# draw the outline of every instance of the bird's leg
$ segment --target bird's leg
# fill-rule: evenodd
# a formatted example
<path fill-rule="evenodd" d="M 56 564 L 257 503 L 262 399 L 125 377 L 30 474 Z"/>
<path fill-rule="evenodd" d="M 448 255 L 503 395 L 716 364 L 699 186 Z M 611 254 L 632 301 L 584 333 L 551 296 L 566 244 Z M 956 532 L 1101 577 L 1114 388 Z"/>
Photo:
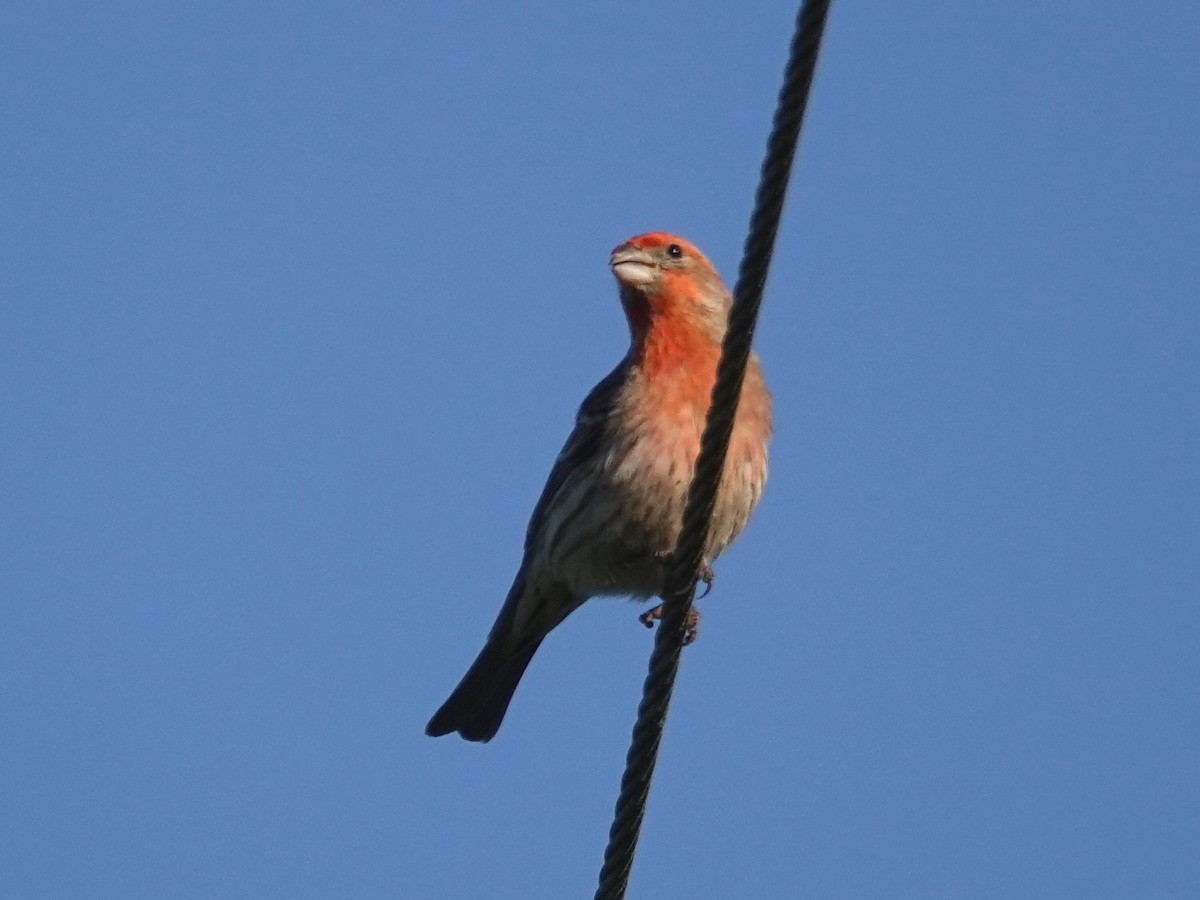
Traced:
<path fill-rule="evenodd" d="M 697 576 L 699 581 L 703 583 L 705 589 L 695 599 L 703 599 L 710 592 L 715 578 L 715 574 L 708 560 L 702 558 Z M 670 566 L 673 558 L 673 551 L 660 551 L 654 554 L 655 560 L 663 567 L 664 571 Z"/>
<path fill-rule="evenodd" d="M 692 607 L 689 611 L 684 624 L 684 645 L 690 644 L 696 637 L 698 633 L 698 624 L 701 617 L 699 611 Z M 698 580 L 704 583 L 704 591 L 695 599 L 701 599 L 709 594 L 714 578 L 714 573 L 708 561 L 702 559 L 698 575 Z M 639 616 L 639 621 L 648 628 L 653 628 L 654 622 L 662 618 L 664 604 L 660 603 L 650 610 Z M 654 554 L 654 558 L 665 570 L 670 566 L 673 556 L 673 551 L 660 551 Z"/>
<path fill-rule="evenodd" d="M 700 612 L 691 606 L 685 619 L 683 645 L 685 646 L 693 642 L 698 634 L 698 626 L 701 616 Z M 648 628 L 653 628 L 655 621 L 662 618 L 664 604 L 660 603 L 655 607 L 639 616 L 639 621 Z"/>

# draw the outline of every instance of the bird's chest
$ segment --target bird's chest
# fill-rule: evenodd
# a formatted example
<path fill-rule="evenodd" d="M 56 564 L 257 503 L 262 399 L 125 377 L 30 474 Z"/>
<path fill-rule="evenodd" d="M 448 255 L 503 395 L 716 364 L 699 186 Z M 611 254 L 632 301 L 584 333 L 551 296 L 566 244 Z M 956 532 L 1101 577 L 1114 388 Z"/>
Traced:
<path fill-rule="evenodd" d="M 674 545 L 699 447 L 708 403 L 707 387 L 685 372 L 674 378 L 663 378 L 640 385 L 623 409 L 618 448 L 609 461 L 612 484 L 621 505 L 627 512 L 633 539 L 653 545 L 655 551 L 668 550 Z"/>

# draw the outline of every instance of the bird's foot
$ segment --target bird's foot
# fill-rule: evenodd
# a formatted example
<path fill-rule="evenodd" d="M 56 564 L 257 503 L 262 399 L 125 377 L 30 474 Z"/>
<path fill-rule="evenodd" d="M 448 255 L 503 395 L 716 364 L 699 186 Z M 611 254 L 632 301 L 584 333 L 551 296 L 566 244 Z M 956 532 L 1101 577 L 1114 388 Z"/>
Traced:
<path fill-rule="evenodd" d="M 689 610 L 684 623 L 684 630 L 683 645 L 685 646 L 693 642 L 698 634 L 698 624 L 702 615 L 693 606 Z M 653 628 L 655 621 L 662 619 L 665 604 L 659 603 L 658 605 L 639 616 L 639 620 L 646 628 Z"/>
<path fill-rule="evenodd" d="M 704 584 L 703 592 L 698 595 L 695 599 L 702 599 L 708 595 L 711 590 L 715 577 L 715 573 L 707 560 L 701 560 L 700 568 L 697 574 L 698 581 Z M 666 570 L 672 564 L 673 551 L 661 551 L 655 554 L 655 558 Z"/>

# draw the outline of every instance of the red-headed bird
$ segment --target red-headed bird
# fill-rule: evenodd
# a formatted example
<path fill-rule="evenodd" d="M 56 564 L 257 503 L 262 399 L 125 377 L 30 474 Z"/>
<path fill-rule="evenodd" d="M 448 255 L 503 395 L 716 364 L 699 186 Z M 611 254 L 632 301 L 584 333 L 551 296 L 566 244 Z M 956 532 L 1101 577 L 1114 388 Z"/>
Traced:
<path fill-rule="evenodd" d="M 615 248 L 609 258 L 631 334 L 630 349 L 617 367 L 591 391 L 578 412 L 575 426 L 557 459 L 528 526 L 522 564 L 481 653 L 425 729 L 433 737 L 456 731 L 466 740 L 488 741 L 496 734 L 522 675 L 545 636 L 586 600 L 597 595 L 631 595 L 645 600 L 662 592 L 665 569 L 680 533 L 683 510 L 707 414 L 732 296 L 708 259 L 689 241 L 657 231 L 637 236 Z M 751 355 L 704 554 L 705 570 L 743 529 L 762 493 L 767 475 L 766 445 L 771 433 L 771 402 L 756 355 Z"/>

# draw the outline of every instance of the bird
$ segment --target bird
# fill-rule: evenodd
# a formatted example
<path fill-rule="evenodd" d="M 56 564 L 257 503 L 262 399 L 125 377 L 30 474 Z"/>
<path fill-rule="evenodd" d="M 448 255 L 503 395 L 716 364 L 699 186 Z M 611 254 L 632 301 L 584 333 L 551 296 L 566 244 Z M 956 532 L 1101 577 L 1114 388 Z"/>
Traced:
<path fill-rule="evenodd" d="M 436 737 L 456 732 L 467 741 L 486 742 L 495 737 L 522 676 L 545 636 L 592 596 L 626 595 L 643 600 L 659 595 L 676 542 L 711 397 L 732 297 L 711 261 L 690 241 L 668 232 L 649 232 L 620 243 L 609 258 L 631 338 L 627 352 L 614 369 L 587 395 L 532 514 L 526 533 L 522 562 L 482 650 L 452 693 L 429 721 L 425 734 Z M 751 353 L 699 575 L 711 584 L 711 564 L 744 529 L 762 494 L 767 479 L 767 445 L 771 435 L 772 401 L 756 354 Z"/>

